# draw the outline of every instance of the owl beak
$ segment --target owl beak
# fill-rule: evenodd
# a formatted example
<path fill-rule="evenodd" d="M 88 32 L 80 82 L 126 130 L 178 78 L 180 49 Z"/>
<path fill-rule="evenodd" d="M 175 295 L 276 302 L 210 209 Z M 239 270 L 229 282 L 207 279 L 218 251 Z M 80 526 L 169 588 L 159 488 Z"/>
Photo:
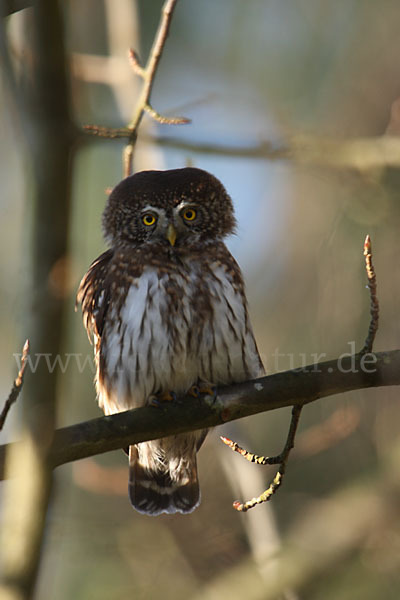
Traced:
<path fill-rule="evenodd" d="M 167 230 L 166 237 L 171 245 L 172 246 L 174 246 L 176 241 L 177 233 L 175 228 L 173 224 L 169 224 Z"/>

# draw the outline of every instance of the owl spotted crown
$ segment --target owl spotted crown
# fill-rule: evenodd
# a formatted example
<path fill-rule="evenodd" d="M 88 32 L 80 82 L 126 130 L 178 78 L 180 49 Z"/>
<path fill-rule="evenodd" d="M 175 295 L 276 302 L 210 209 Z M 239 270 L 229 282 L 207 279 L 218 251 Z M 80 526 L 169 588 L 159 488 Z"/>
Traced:
<path fill-rule="evenodd" d="M 96 368 L 96 387 L 99 405 L 107 415 L 150 404 L 156 406 L 174 399 L 175 395 L 185 396 L 186 401 L 202 392 L 212 394 L 216 387 L 261 376 L 263 369 L 249 321 L 243 281 L 239 267 L 222 240 L 234 230 L 235 224 L 232 202 L 224 187 L 213 175 L 194 167 L 168 171 L 145 171 L 126 178 L 110 194 L 103 216 L 103 229 L 109 248 L 95 260 L 82 280 L 77 299 L 82 305 L 84 324 L 94 344 Z M 196 455 L 207 435 L 204 429 L 129 446 L 129 496 L 134 509 L 151 516 L 163 513 L 191 513 L 200 502 Z"/>

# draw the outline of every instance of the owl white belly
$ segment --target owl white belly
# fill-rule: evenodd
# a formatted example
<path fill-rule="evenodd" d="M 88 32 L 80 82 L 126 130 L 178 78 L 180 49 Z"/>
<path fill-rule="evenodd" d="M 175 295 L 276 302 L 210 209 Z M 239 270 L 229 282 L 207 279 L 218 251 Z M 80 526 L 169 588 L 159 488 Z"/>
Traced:
<path fill-rule="evenodd" d="M 200 380 L 218 385 L 241 381 L 257 376 L 262 373 L 252 331 L 248 322 L 247 311 L 242 295 L 236 291 L 229 276 L 220 264 L 200 275 L 192 263 L 190 277 L 184 269 L 172 273 L 159 275 L 155 268 L 147 269 L 131 286 L 119 313 L 113 312 L 108 316 L 102 340 L 101 353 L 105 359 L 103 377 L 97 378 L 99 403 L 108 414 L 144 405 L 151 395 L 165 391 L 183 393 Z"/>

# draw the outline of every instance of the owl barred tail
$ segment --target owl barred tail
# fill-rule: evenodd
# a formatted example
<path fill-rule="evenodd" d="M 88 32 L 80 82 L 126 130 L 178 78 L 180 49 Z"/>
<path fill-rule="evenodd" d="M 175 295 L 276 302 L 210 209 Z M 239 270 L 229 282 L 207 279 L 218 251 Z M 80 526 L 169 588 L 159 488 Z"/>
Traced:
<path fill-rule="evenodd" d="M 130 445 L 129 450 L 129 496 L 132 506 L 141 513 L 154 516 L 164 513 L 173 514 L 178 512 L 183 513 L 190 513 L 200 504 L 200 493 L 197 472 L 196 455 L 194 454 L 189 469 L 185 470 L 185 477 L 186 481 L 183 485 L 178 481 L 172 479 L 169 470 L 162 471 L 149 469 L 140 464 L 136 447 Z"/>

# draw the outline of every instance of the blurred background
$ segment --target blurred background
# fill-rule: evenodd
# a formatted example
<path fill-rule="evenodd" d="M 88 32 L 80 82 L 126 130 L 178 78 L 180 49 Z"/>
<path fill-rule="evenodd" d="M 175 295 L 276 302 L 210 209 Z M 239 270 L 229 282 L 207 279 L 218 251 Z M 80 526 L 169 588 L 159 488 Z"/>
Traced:
<path fill-rule="evenodd" d="M 361 349 L 369 326 L 369 303 L 362 251 L 366 233 L 371 234 L 382 315 L 374 350 L 390 350 L 400 347 L 399 194 L 399 173 L 394 169 L 361 171 L 299 164 L 296 160 L 240 156 L 240 151 L 267 141 L 278 147 L 287 136 L 302 133 L 341 138 L 383 135 L 389 123 L 392 105 L 400 95 L 400 14 L 398 1 L 299 0 L 286 2 L 272 0 L 179 0 L 152 94 L 153 107 L 167 116 L 183 115 L 193 120 L 189 126 L 158 126 L 145 118 L 137 149 L 136 169 L 178 168 L 188 164 L 208 170 L 221 179 L 234 201 L 239 232 L 227 242 L 244 273 L 253 327 L 268 374 Z M 332 397 L 306 406 L 284 484 L 270 503 L 241 516 L 230 507 L 235 499 L 246 500 L 261 493 L 275 473 L 273 468 L 248 464 L 220 443 L 218 435 L 225 434 L 259 454 L 273 455 L 282 450 L 291 412 L 285 409 L 244 419 L 212 432 L 198 457 L 203 504 L 192 515 L 149 518 L 132 511 L 127 496 L 127 463 L 121 451 L 58 467 L 48 520 L 37 598 L 116 600 L 128 598 L 259 599 L 398 599 L 400 592 L 400 512 L 398 470 L 400 408 L 397 388 L 381 388 Z M 159 21 L 161 0 L 70 0 L 62 3 L 75 123 L 124 126 L 130 119 L 141 83 L 128 64 L 127 49 L 134 46 L 145 63 Z M 68 252 L 69 278 L 62 291 L 66 304 L 62 361 L 59 365 L 57 423 L 61 427 L 99 416 L 93 384 L 92 351 L 74 305 L 75 291 L 89 263 L 105 249 L 100 226 L 107 190 L 122 178 L 122 141 L 92 139 L 78 146 L 74 159 L 72 219 Z M 0 392 L 7 398 L 24 336 L 25 284 L 29 278 L 30 172 L 6 79 L 0 79 L 0 135 L 1 295 Z M 9 17 L 7 26 L 14 56 L 29 56 L 24 30 L 29 9 Z M 16 438 L 18 408 L 14 409 L 2 434 L 2 442 Z M 237 156 L 228 156 L 217 148 L 223 146 L 237 148 Z M 151 140 L 161 135 L 163 144 Z"/>

